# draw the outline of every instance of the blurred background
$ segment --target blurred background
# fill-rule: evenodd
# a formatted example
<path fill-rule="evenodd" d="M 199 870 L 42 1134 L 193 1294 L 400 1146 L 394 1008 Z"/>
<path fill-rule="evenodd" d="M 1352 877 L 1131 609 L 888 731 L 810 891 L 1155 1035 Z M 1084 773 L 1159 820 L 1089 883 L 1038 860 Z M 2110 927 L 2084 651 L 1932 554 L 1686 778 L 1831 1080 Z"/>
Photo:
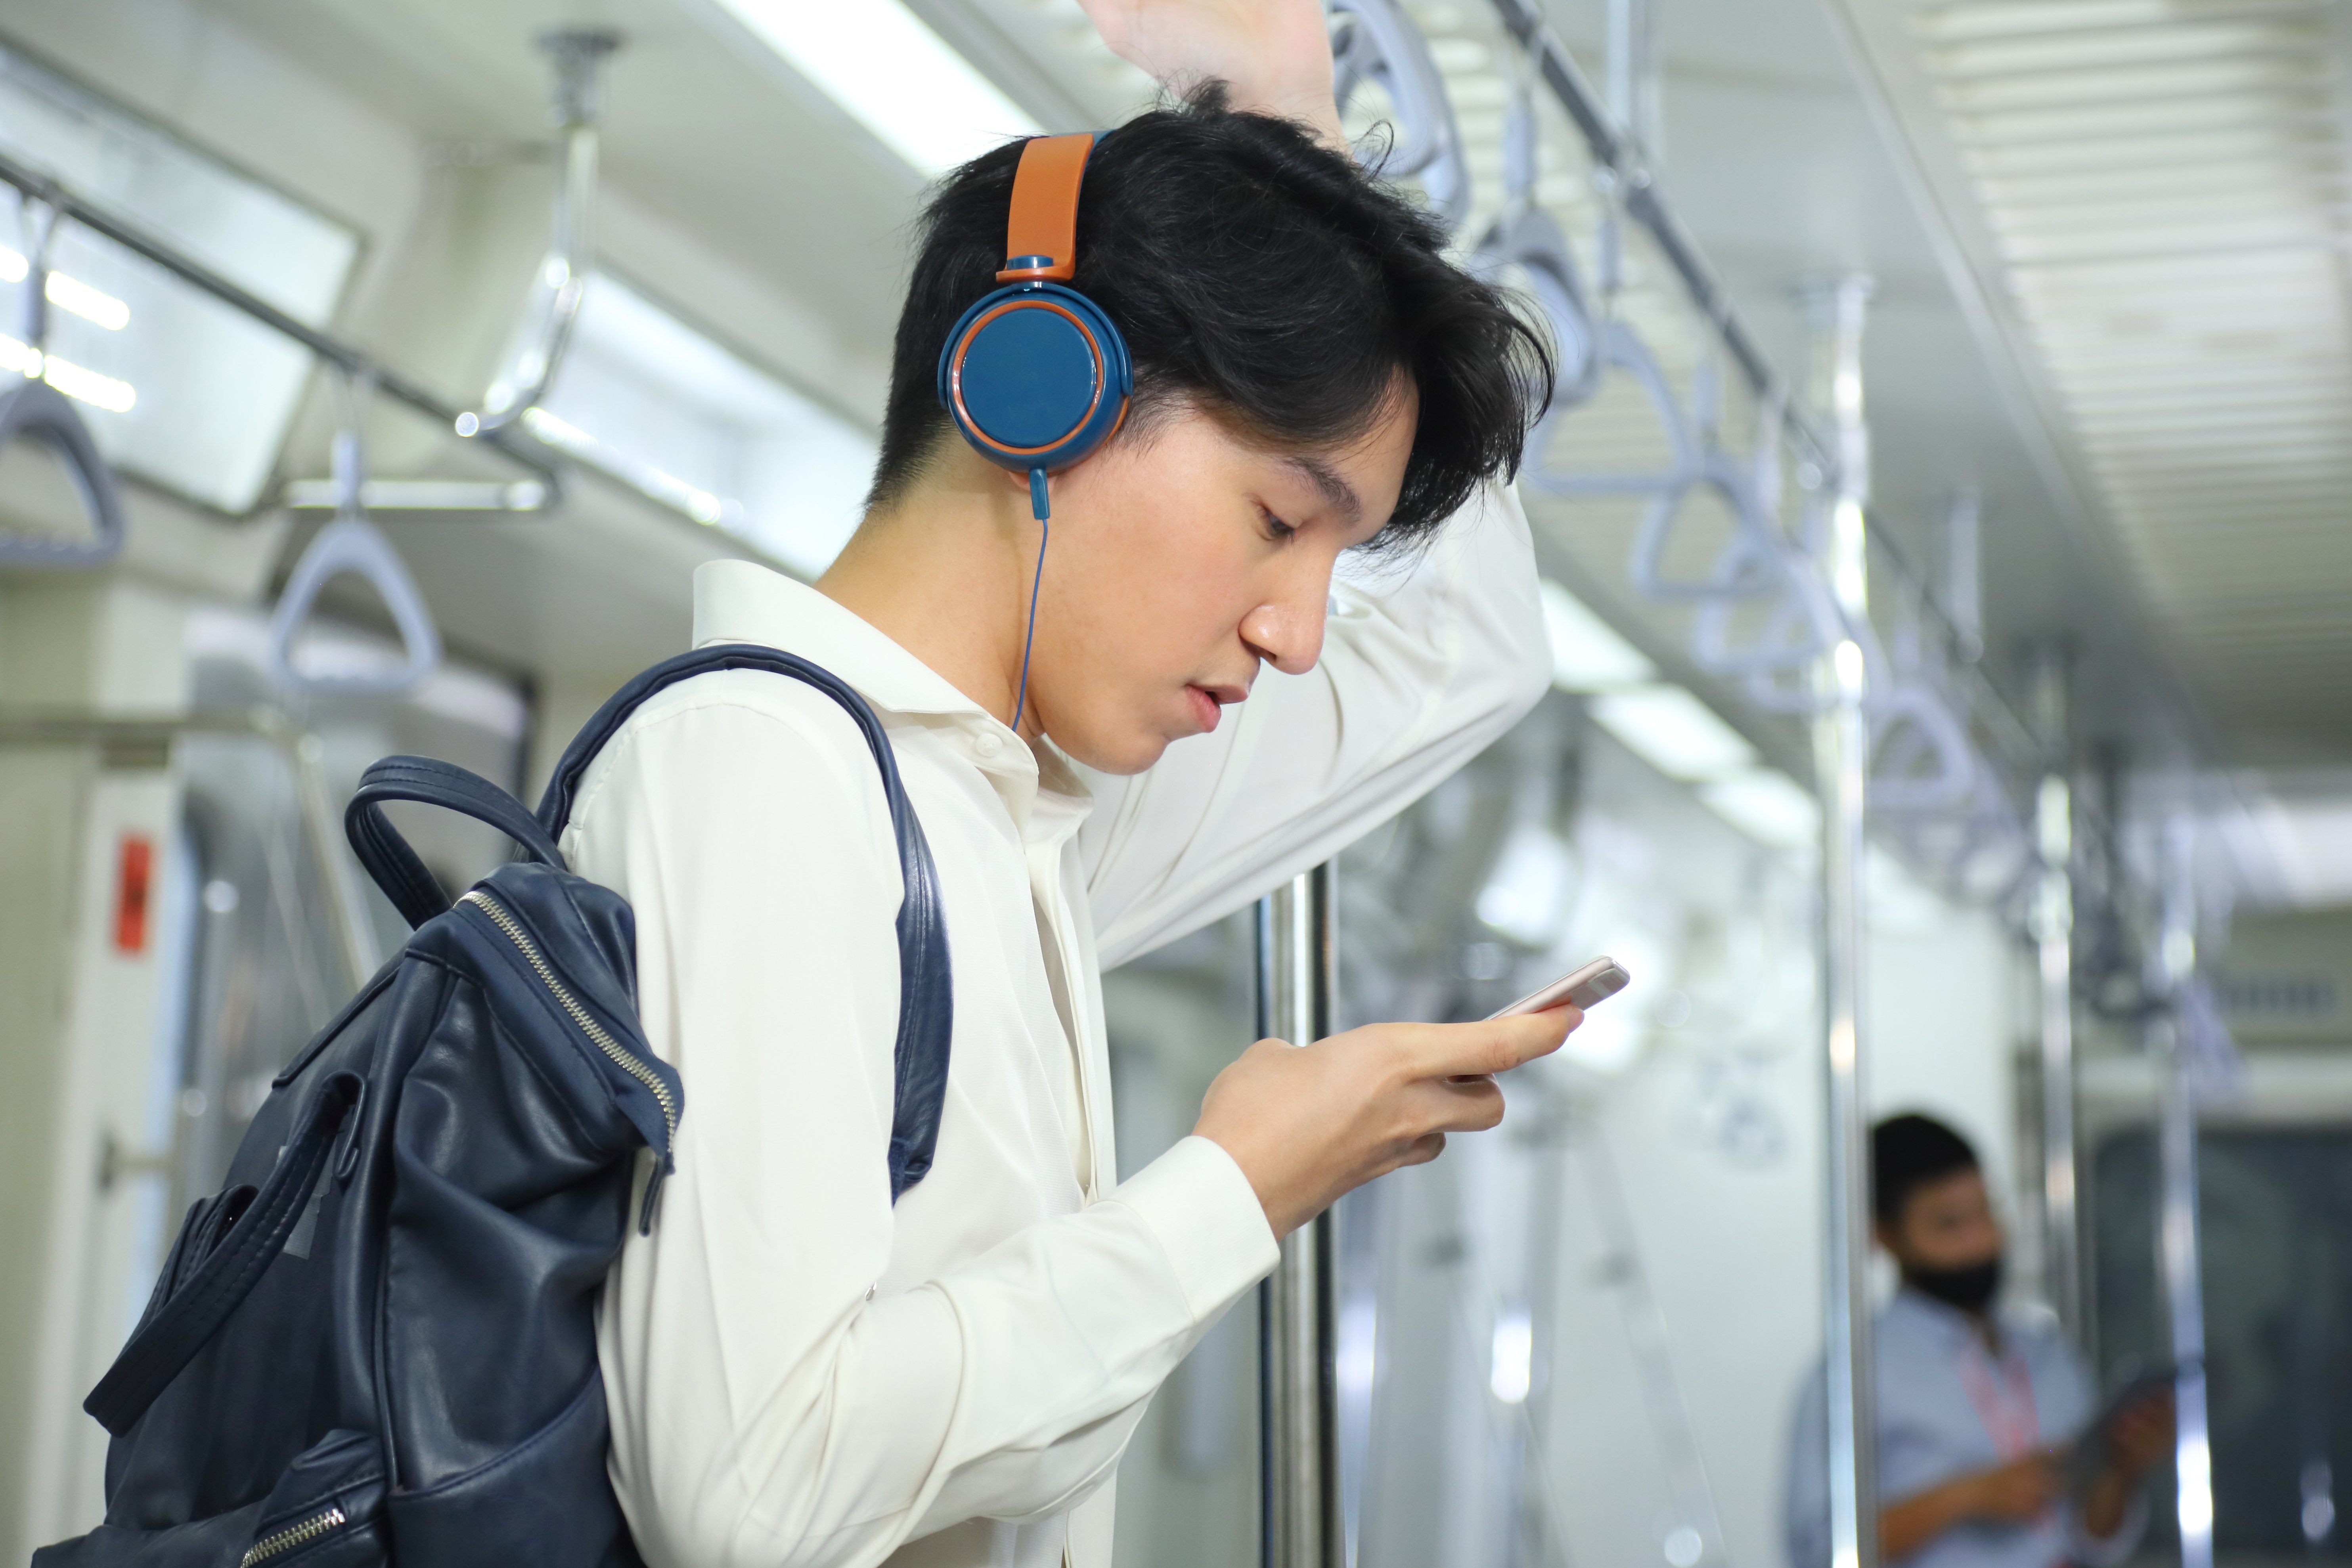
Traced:
<path fill-rule="evenodd" d="M 2009 1297 L 2064 1324 L 2103 1384 L 2180 1356 L 2198 1318 L 2210 1441 L 2157 1473 L 2144 1558 L 2254 1563 L 2352 1554 L 2335 1501 L 2352 1453 L 2352 310 L 2347 277 L 2352 12 L 2338 0 L 1331 0 L 1349 131 L 1551 327 L 1568 372 L 1522 477 L 1553 637 L 1555 689 L 1517 730 L 1337 863 L 1335 1022 L 1475 1017 L 1604 950 L 1637 977 L 1550 1061 L 1514 1076 L 1508 1124 L 1353 1195 L 1335 1215 L 1329 1352 L 1347 1562 L 1371 1565 L 1779 1564 L 1793 1405 L 1825 1346 L 1837 1116 L 1926 1109 L 1975 1139 L 2011 1242 Z M 854 529 L 872 457 L 911 220 L 929 179 L 1006 135 L 1115 125 L 1153 94 L 1060 0 L 12 0 L 0 10 L 0 358 L 42 396 L 1 395 L 0 466 L 0 1552 L 86 1530 L 102 1511 L 103 1434 L 79 1408 L 144 1303 L 179 1213 L 214 1187 L 271 1076 L 404 935 L 341 845 L 341 799 L 377 755 L 423 752 L 534 794 L 573 729 L 624 678 L 687 645 L 691 569 L 732 555 L 813 577 Z M 1157 1401 L 1120 1473 L 1119 1568 L 1236 1566 L 1259 1560 L 1258 1338 L 1246 1307 L 1207 1340 Z M 1135 1170 L 1190 1128 L 1208 1079 L 1252 1037 L 1255 931 L 1245 912 L 1108 977 L 1121 1166 Z M 1824 662 L 1858 674 L 1862 816 L 1823 804 Z M 402 818 L 443 881 L 462 887 L 504 851 L 486 829 Z M 1861 1074 L 1838 1078 L 1824 1046 L 1851 1008 Z M 1838 967 L 1840 920 L 1859 922 L 1859 971 Z"/>

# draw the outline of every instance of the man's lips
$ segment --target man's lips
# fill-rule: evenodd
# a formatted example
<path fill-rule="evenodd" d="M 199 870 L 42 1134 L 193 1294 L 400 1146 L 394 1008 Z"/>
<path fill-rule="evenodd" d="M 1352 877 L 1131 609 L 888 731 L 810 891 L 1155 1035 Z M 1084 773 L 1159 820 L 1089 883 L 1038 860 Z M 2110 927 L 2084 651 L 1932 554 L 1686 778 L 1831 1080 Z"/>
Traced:
<path fill-rule="evenodd" d="M 1210 692 L 1198 685 L 1186 685 L 1184 692 L 1201 733 L 1211 732 L 1216 728 L 1221 717 L 1221 707 L 1216 698 Z"/>

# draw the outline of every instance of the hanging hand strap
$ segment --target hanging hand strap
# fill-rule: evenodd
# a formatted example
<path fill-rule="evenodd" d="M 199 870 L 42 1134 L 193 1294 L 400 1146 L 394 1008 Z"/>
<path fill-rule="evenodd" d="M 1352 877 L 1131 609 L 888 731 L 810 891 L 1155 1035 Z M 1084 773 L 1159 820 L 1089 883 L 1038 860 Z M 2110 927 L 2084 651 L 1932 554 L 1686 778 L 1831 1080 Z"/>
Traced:
<path fill-rule="evenodd" d="M 397 755 L 381 760 L 365 771 L 345 811 L 346 835 L 357 858 L 379 888 L 414 928 L 448 910 L 450 898 L 379 808 L 382 801 L 406 800 L 445 807 L 494 826 L 517 842 L 534 860 L 562 869 L 564 862 L 552 838 L 521 803 L 499 787 L 460 767 L 428 758 Z"/>
<path fill-rule="evenodd" d="M 320 1177 L 339 1131 L 363 1097 L 362 1080 L 352 1073 L 338 1073 L 325 1080 L 254 1200 L 211 1254 L 137 1331 L 85 1401 L 83 1408 L 117 1438 L 123 1436 L 242 1302 L 285 1246 Z"/>
<path fill-rule="evenodd" d="M 365 482 L 364 424 L 373 388 L 373 372 L 353 373 L 345 383 L 346 417 L 331 448 L 338 509 L 332 521 L 315 537 L 298 562 L 272 615 L 265 663 L 272 681 L 283 690 L 298 693 L 401 695 L 415 689 L 438 667 L 442 649 L 437 629 L 419 589 L 386 538 L 368 520 L 363 500 Z M 404 662 L 387 668 L 325 674 L 305 673 L 293 661 L 294 644 L 326 582 L 346 571 L 373 585 L 394 623 L 404 647 Z"/>
<path fill-rule="evenodd" d="M 856 723 L 880 771 L 901 868 L 905 893 L 896 923 L 900 952 L 900 1010 L 894 1057 L 896 1090 L 889 1160 L 894 1200 L 930 1168 L 947 1079 L 953 1011 L 950 954 L 937 871 L 919 821 L 905 794 L 889 742 L 869 706 L 852 688 L 821 667 L 781 649 L 740 643 L 695 650 L 646 669 L 614 694 L 580 731 L 555 770 L 539 808 L 538 820 L 550 837 L 561 837 L 580 784 L 593 757 L 643 702 L 667 687 L 705 673 L 730 669 L 759 670 L 797 679 L 831 698 Z"/>
<path fill-rule="evenodd" d="M 117 484 L 79 416 L 64 395 L 41 380 L 26 379 L 0 395 L 0 446 L 20 438 L 35 440 L 48 447 L 62 462 L 79 492 L 95 532 L 87 542 L 47 538 L 10 530 L 0 533 L 0 565 L 58 569 L 91 569 L 111 561 L 122 550 L 125 524 Z M 27 289 L 36 287 L 28 272 Z"/>

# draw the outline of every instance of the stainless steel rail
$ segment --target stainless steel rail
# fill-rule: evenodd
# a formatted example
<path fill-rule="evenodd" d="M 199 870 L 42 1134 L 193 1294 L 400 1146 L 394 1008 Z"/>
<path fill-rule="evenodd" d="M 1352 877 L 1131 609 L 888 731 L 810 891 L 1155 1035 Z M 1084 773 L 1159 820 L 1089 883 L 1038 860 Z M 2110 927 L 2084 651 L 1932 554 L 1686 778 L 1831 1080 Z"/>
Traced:
<path fill-rule="evenodd" d="M 1594 163 L 1611 178 L 1624 212 L 1645 228 L 1681 279 L 1696 309 L 1708 321 L 1758 396 L 1769 402 L 1786 398 L 1787 387 L 1752 338 L 1697 247 L 1666 203 L 1635 137 L 1619 125 L 1533 0 L 1493 0 L 1505 26 L 1528 52 L 1540 75 L 1585 138 Z M 1793 439 L 1827 476 L 1834 476 L 1838 458 L 1831 444 L 1802 419 L 1791 416 L 1788 426 Z"/>
<path fill-rule="evenodd" d="M 1816 675 L 1822 700 L 1812 727 L 1821 824 L 1822 931 L 1821 983 L 1825 1112 L 1825 1353 L 1832 1568 L 1876 1568 L 1878 1540 L 1869 1260 L 1871 1247 L 1867 1110 L 1861 1005 L 1864 952 L 1865 788 L 1871 751 L 1864 649 L 1850 638 L 1831 647 Z M 1866 617 L 1868 557 L 1864 516 L 1870 468 L 1863 401 L 1861 342 L 1871 282 L 1857 275 L 1820 290 L 1810 300 L 1821 380 L 1830 390 L 1840 447 L 1828 565 L 1831 589 L 1851 624 Z"/>
<path fill-rule="evenodd" d="M 2197 972 L 2197 919 L 2191 824 L 2177 815 L 2164 823 L 2159 848 L 2160 938 L 2154 958 L 2157 984 L 2171 1004 L 2150 1016 L 2148 1043 L 2159 1063 L 2161 1087 L 2158 1263 L 2176 1373 L 2176 1513 L 2182 1568 L 2214 1568 L 2214 1506 L 2206 1372 L 2199 1176 L 2198 1081 L 2181 1003 Z"/>
<path fill-rule="evenodd" d="M 1839 483 L 1836 443 L 1796 410 L 1786 383 L 1758 345 L 1701 252 L 1669 205 L 1635 135 L 1622 124 L 1542 16 L 1536 0 L 1492 0 L 1507 29 L 1528 51 L 1540 76 L 1586 141 L 1591 159 L 1611 183 L 1624 213 L 1646 230 L 1680 280 L 1695 310 L 1706 320 L 1759 402 L 1789 407 L 1785 427 L 1791 443 L 1821 470 L 1828 486 Z M 1953 622 L 1922 573 L 1883 529 L 1872 528 L 1868 538 L 1954 652 L 1954 678 L 2012 763 L 2030 763 L 2032 753 L 2026 727 L 1977 665 L 1972 636 Z M 1637 102 L 1641 95 L 1629 79 L 1626 89 Z"/>
<path fill-rule="evenodd" d="M 0 152 L 0 182 L 52 209 L 57 214 L 128 250 L 353 375 L 370 376 L 383 394 L 453 430 L 461 410 L 386 366 L 361 348 L 305 323 L 50 176 Z M 509 438 L 491 433 L 481 438 L 551 487 L 557 473 L 543 458 Z"/>
<path fill-rule="evenodd" d="M 1265 1568 L 1346 1568 L 1346 1539 L 1339 1483 L 1335 1348 L 1336 1231 L 1328 1211 L 1282 1241 L 1280 1262 L 1260 1290 L 1261 1489 L 1262 1560 Z M 1269 894 L 1257 906 L 1257 1026 L 1259 1035 L 1306 1046 L 1330 1034 L 1336 975 L 1335 866 L 1327 862 Z"/>
<path fill-rule="evenodd" d="M 2036 834 L 2041 868 L 2028 920 L 2038 956 L 2041 1040 L 2041 1236 L 2042 1291 L 2069 1335 L 2081 1344 L 2084 1335 L 2080 1252 L 2074 1020 L 2074 816 L 2066 658 L 2063 648 L 2049 647 L 2037 650 L 2032 666 L 2033 706 L 2045 761 L 2036 796 Z"/>

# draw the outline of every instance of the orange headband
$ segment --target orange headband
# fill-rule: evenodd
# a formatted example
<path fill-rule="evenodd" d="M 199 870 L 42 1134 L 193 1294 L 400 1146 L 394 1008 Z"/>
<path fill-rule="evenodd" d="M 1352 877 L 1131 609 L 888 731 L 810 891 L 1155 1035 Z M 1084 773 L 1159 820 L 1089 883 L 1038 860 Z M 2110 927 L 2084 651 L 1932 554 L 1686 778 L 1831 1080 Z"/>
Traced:
<path fill-rule="evenodd" d="M 1069 281 L 1075 275 L 1077 202 L 1085 167 L 1096 137 L 1091 132 L 1034 137 L 1024 145 L 1011 197 L 1005 268 L 995 275 L 999 285 L 1028 281 Z"/>

